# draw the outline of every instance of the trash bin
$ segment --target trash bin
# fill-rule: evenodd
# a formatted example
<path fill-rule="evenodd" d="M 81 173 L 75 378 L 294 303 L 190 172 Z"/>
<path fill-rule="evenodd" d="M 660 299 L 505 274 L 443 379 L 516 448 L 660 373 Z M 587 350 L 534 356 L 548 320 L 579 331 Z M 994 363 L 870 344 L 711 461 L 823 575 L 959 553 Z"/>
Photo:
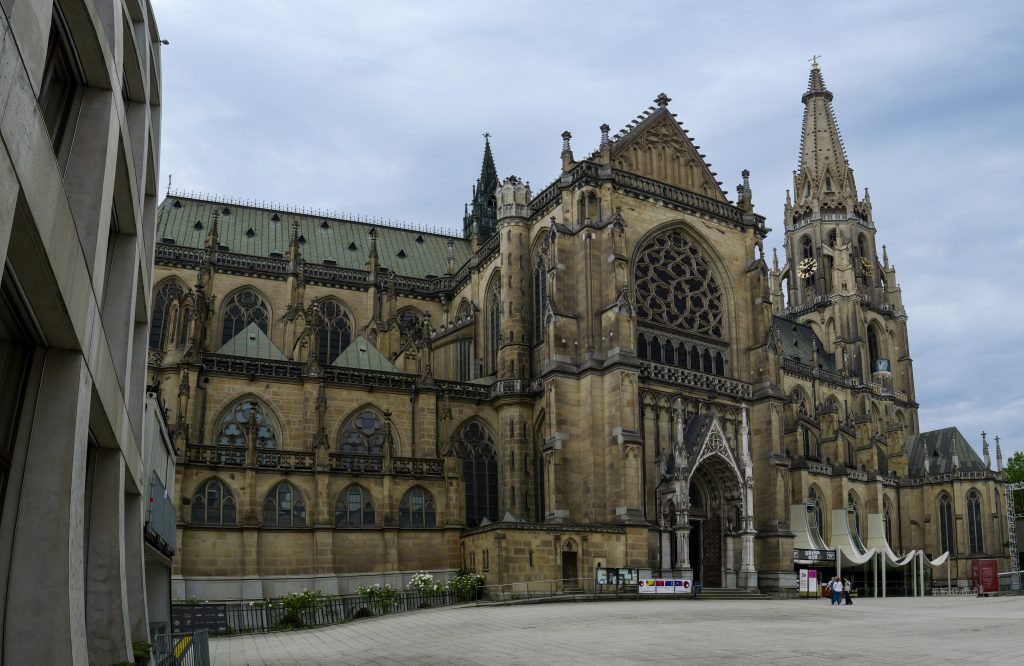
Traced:
<path fill-rule="evenodd" d="M 693 585 L 693 594 L 695 598 L 699 598 L 702 588 L 702 582 L 696 581 Z"/>

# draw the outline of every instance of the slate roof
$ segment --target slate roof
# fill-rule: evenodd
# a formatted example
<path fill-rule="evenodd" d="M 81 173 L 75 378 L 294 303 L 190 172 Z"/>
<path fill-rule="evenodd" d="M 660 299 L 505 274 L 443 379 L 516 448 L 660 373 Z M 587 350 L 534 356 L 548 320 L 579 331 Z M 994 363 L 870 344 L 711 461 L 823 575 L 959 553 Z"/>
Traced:
<path fill-rule="evenodd" d="M 244 330 L 237 334 L 217 350 L 216 354 L 285 361 L 287 359 L 255 322 L 248 325 Z"/>
<path fill-rule="evenodd" d="M 332 366 L 355 368 L 361 370 L 400 373 L 398 369 L 368 340 L 364 336 L 360 335 L 332 362 Z"/>
<path fill-rule="evenodd" d="M 930 474 L 934 475 L 951 472 L 953 468 L 953 454 L 957 454 L 960 471 L 975 472 L 985 472 L 986 468 L 982 460 L 955 426 L 908 436 L 905 441 L 905 448 L 909 452 L 908 473 L 911 478 L 924 476 L 924 460 L 927 455 L 930 459 Z"/>
<path fill-rule="evenodd" d="M 773 326 L 779 333 L 784 357 L 793 359 L 810 366 L 814 366 L 813 360 L 814 346 L 817 345 L 817 363 L 825 370 L 836 372 L 835 354 L 824 351 L 824 346 L 810 327 L 776 315 L 773 319 Z"/>
<path fill-rule="evenodd" d="M 443 276 L 447 270 L 447 243 L 450 238 L 454 241 L 453 252 L 456 271 L 467 261 L 471 255 L 468 240 L 428 232 L 329 217 L 250 206 L 229 202 L 209 201 L 171 194 L 161 203 L 157 218 L 157 241 L 192 248 L 203 248 L 215 210 L 219 213 L 219 244 L 232 253 L 268 257 L 275 253 L 282 257 L 287 256 L 292 222 L 299 222 L 302 256 L 308 263 L 322 263 L 328 259 L 345 268 L 364 269 L 369 255 L 369 239 L 367 233 L 372 227 L 377 230 L 379 264 L 405 277 Z"/>

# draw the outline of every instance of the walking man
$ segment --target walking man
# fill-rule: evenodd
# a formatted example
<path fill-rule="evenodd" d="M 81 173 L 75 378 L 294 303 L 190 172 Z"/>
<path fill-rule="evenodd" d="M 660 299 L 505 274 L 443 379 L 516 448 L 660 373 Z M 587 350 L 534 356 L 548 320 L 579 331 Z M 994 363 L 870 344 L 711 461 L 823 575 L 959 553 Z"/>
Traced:
<path fill-rule="evenodd" d="M 843 588 L 843 584 L 839 577 L 840 576 L 834 576 L 830 583 L 831 599 L 831 605 L 841 605 L 841 596 Z"/>
<path fill-rule="evenodd" d="M 845 598 L 845 605 L 852 605 L 852 601 L 851 596 L 852 586 L 851 582 L 847 576 L 843 583 L 843 590 Z"/>

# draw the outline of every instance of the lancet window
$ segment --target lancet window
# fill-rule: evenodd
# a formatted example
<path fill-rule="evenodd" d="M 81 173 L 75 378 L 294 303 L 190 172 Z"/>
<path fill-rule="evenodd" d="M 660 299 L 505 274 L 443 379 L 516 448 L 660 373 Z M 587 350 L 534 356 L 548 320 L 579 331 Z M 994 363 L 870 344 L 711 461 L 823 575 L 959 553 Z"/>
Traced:
<path fill-rule="evenodd" d="M 319 303 L 318 350 L 318 359 L 323 364 L 331 364 L 351 342 L 352 336 L 352 324 L 348 315 L 340 304 L 333 300 L 326 300 Z"/>
<path fill-rule="evenodd" d="M 167 342 L 169 332 L 174 328 L 174 323 L 171 319 L 172 305 L 182 299 L 185 293 L 184 289 L 178 281 L 172 279 L 167 281 L 158 289 L 154 298 L 153 312 L 150 326 L 149 347 L 158 350 L 162 350 Z"/>
<path fill-rule="evenodd" d="M 894 539 L 894 513 L 891 501 L 886 497 L 883 503 L 883 524 L 886 540 L 891 547 L 895 547 L 897 545 Z"/>
<path fill-rule="evenodd" d="M 467 527 L 477 527 L 484 518 L 493 522 L 499 519 L 498 498 L 498 475 L 496 454 L 492 438 L 478 421 L 474 420 L 465 425 L 456 436 L 455 443 L 462 459 L 463 479 L 465 486 L 465 518 Z"/>
<path fill-rule="evenodd" d="M 224 311 L 223 330 L 221 344 L 225 344 L 249 325 L 254 323 L 266 334 L 269 330 L 270 310 L 262 298 L 253 289 L 243 289 L 229 299 Z"/>
<path fill-rule="evenodd" d="M 232 494 L 219 479 L 214 478 L 209 480 L 197 489 L 191 500 L 191 525 L 236 525 L 236 503 Z"/>
<path fill-rule="evenodd" d="M 436 505 L 432 495 L 421 487 L 417 486 L 408 491 L 401 499 L 399 510 L 399 527 L 436 527 Z"/>
<path fill-rule="evenodd" d="M 278 449 L 278 441 L 273 420 L 268 411 L 257 401 L 253 399 L 247 399 L 238 403 L 223 416 L 218 429 L 217 442 L 219 447 L 245 447 L 251 436 L 257 449 Z"/>
<path fill-rule="evenodd" d="M 343 490 L 338 497 L 335 507 L 335 528 L 366 528 L 375 526 L 375 513 L 373 501 L 369 493 L 357 484 L 352 484 Z"/>
<path fill-rule="evenodd" d="M 268 494 L 264 502 L 263 525 L 271 527 L 303 527 L 306 523 L 306 508 L 300 492 L 295 486 L 287 482 L 280 482 Z"/>
<path fill-rule="evenodd" d="M 486 300 L 487 306 L 487 338 L 489 345 L 489 375 L 497 372 L 498 367 L 497 363 L 498 351 L 501 339 L 501 292 L 500 275 L 496 274 L 491 279 Z"/>
<path fill-rule="evenodd" d="M 808 491 L 808 504 L 810 507 L 809 518 L 811 522 L 811 527 L 816 530 L 818 535 L 824 537 L 824 522 L 823 518 L 824 514 L 823 501 L 820 492 L 816 486 L 811 486 Z"/>
<path fill-rule="evenodd" d="M 546 303 L 548 298 L 548 286 L 547 282 L 548 264 L 547 257 L 543 249 L 536 255 L 535 261 L 533 293 L 534 299 L 534 342 L 538 344 L 543 343 L 545 336 L 545 324 L 544 319 Z"/>
<path fill-rule="evenodd" d="M 949 494 L 943 493 L 939 499 L 939 544 L 942 551 L 950 552 L 950 556 L 955 555 L 955 533 L 954 528 L 952 499 Z"/>
<path fill-rule="evenodd" d="M 970 554 L 979 554 L 984 551 L 984 547 L 982 525 L 981 496 L 976 489 L 972 489 L 967 496 L 967 517 L 969 544 L 969 550 Z"/>

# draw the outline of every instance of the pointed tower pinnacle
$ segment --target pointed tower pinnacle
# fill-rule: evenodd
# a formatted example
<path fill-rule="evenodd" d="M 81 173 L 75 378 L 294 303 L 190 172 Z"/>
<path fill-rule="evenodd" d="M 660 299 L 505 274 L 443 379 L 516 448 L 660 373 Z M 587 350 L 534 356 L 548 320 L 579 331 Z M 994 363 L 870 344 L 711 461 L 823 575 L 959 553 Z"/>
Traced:
<path fill-rule="evenodd" d="M 1000 437 L 997 435 L 995 438 L 996 446 L 995 448 L 997 464 L 997 472 L 1003 472 L 1003 462 L 1001 449 L 1000 442 Z"/>
<path fill-rule="evenodd" d="M 480 232 L 481 240 L 485 240 L 494 232 L 496 225 L 496 218 L 494 194 L 499 181 L 489 141 L 490 133 L 484 133 L 485 143 L 480 176 L 473 190 L 473 197 L 470 212 L 464 216 L 464 237 L 469 238 L 475 221 Z"/>
<path fill-rule="evenodd" d="M 981 434 L 983 445 L 983 457 L 986 470 L 987 469 L 991 469 L 991 459 L 989 449 L 989 445 L 987 439 L 987 433 L 983 430 Z"/>
<path fill-rule="evenodd" d="M 212 251 L 216 251 L 219 247 L 219 216 L 218 211 L 215 210 L 212 216 L 210 228 L 207 235 L 205 243 L 205 249 Z"/>
<path fill-rule="evenodd" d="M 833 95 L 826 87 L 820 67 L 815 60 L 811 68 L 808 87 L 801 100 L 805 107 L 803 118 L 799 166 L 794 183 L 794 191 L 798 207 L 806 207 L 816 200 L 820 204 L 825 198 L 848 202 L 848 210 L 856 203 L 856 189 L 832 105 Z"/>

